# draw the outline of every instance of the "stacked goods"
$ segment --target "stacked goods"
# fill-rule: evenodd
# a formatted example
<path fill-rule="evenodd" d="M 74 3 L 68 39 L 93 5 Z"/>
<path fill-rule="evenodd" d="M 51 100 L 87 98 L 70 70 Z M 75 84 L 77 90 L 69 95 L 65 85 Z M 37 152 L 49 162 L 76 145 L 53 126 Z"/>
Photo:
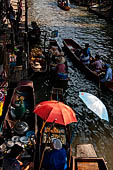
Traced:
<path fill-rule="evenodd" d="M 30 55 L 32 60 L 35 60 L 36 57 L 40 57 L 43 56 L 42 51 L 41 49 L 37 48 L 33 48 L 31 51 Z"/>
<path fill-rule="evenodd" d="M 59 129 L 58 129 L 55 127 L 52 128 L 54 129 L 50 129 L 50 127 L 48 127 L 45 129 L 45 133 L 51 133 L 49 132 L 54 133 L 60 133 Z"/>

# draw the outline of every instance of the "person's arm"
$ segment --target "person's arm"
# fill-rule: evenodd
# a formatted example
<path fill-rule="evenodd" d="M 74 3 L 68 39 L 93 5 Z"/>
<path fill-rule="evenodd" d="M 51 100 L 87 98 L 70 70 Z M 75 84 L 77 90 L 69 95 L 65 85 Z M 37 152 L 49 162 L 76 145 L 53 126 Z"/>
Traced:
<path fill-rule="evenodd" d="M 102 82 L 106 82 L 108 78 L 108 72 L 106 72 L 105 77 L 100 81 Z"/>

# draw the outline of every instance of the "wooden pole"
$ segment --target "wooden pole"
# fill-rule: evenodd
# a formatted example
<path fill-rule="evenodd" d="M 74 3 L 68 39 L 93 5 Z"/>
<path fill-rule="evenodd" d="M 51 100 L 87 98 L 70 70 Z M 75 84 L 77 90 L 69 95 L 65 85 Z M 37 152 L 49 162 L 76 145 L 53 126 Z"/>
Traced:
<path fill-rule="evenodd" d="M 28 5 L 27 0 L 25 0 L 25 31 L 28 32 Z"/>

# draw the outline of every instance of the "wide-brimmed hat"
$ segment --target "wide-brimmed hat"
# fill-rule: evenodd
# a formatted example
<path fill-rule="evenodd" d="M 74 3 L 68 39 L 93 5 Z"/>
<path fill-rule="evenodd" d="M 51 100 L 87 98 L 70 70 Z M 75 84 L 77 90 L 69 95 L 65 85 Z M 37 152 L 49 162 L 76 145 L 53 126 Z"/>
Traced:
<path fill-rule="evenodd" d="M 53 138 L 52 141 L 54 149 L 60 150 L 61 148 L 62 150 L 62 144 L 60 140 L 61 139 Z"/>
<path fill-rule="evenodd" d="M 62 55 L 61 57 L 58 57 L 56 62 L 59 64 L 64 64 L 65 63 L 65 59 Z"/>

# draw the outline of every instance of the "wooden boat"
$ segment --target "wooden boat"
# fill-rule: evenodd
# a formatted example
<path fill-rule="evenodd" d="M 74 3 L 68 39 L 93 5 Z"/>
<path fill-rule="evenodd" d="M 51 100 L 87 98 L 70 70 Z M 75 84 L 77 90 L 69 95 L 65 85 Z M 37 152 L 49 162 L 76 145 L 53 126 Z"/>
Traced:
<path fill-rule="evenodd" d="M 80 144 L 82 145 L 77 145 L 76 150 L 77 150 L 76 155 L 77 156 L 72 156 L 72 170 L 108 170 L 106 163 L 104 159 L 105 158 L 98 158 L 94 149 L 93 145 L 91 144 Z"/>
<path fill-rule="evenodd" d="M 37 167 L 35 167 L 36 169 L 41 170 L 43 169 L 43 163 L 45 152 L 47 152 L 47 149 L 50 149 L 51 151 L 51 139 L 56 138 L 60 139 L 62 143 L 64 148 L 66 149 L 68 158 L 69 156 L 69 152 L 67 150 L 70 146 L 69 140 L 70 138 L 69 139 L 69 134 L 65 126 L 60 125 L 56 124 L 55 123 L 55 122 L 51 123 L 45 123 L 47 124 L 42 123 L 42 125 L 39 129 L 40 134 L 40 138 L 36 138 L 38 139 L 37 142 L 37 152 L 36 159 L 37 157 L 36 163 Z M 39 121 L 40 123 L 40 120 Z"/>
<path fill-rule="evenodd" d="M 26 80 L 28 81 L 24 81 L 20 82 L 14 90 L 5 118 L 3 122 L 2 123 L 2 134 L 0 137 L 0 138 L 4 139 L 5 138 L 7 140 L 3 141 L 3 143 L 5 146 L 5 152 L 16 143 L 17 144 L 22 146 L 23 148 L 25 144 L 26 146 L 25 151 L 22 156 L 21 159 L 26 162 L 26 161 L 30 162 L 34 162 L 35 158 L 35 148 L 37 133 L 37 116 L 33 113 L 34 107 L 35 98 L 34 91 L 33 83 L 34 82 Z M 23 113 L 23 107 L 19 108 L 20 103 L 23 104 L 23 101 L 25 106 L 24 109 L 24 113 L 25 114 L 21 113 L 21 110 Z M 17 109 L 19 113 L 20 110 L 20 114 L 18 115 L 16 114 L 16 109 Z M 31 138 L 32 136 L 32 140 Z"/>
<path fill-rule="evenodd" d="M 66 74 L 63 75 L 67 78 L 61 78 L 57 75 L 56 74 L 55 70 L 57 63 L 56 59 L 52 58 L 50 53 L 49 55 L 49 69 L 51 76 L 53 80 L 54 83 L 55 81 L 55 87 L 57 88 L 61 88 L 66 85 L 68 81 L 68 72 L 67 74 L 68 70 L 67 61 L 65 57 L 65 55 L 63 55 L 63 56 L 65 60 L 65 63 L 64 61 L 66 68 Z M 56 40 L 50 40 L 49 49 L 49 50 L 53 47 L 57 49 L 58 53 L 64 54 L 62 48 L 61 48 Z M 61 55 L 58 55 L 57 59 L 61 57 Z M 62 83 L 62 87 L 61 86 Z"/>
<path fill-rule="evenodd" d="M 58 0 L 58 7 L 59 7 L 64 10 L 69 11 L 70 10 L 70 6 L 69 5 L 65 5 L 63 1 L 62 0 Z"/>
<path fill-rule="evenodd" d="M 73 166 L 72 170 L 82 170 L 80 169 L 85 170 L 108 170 L 107 166 L 106 165 L 105 160 L 102 158 L 74 158 L 73 156 Z"/>
<path fill-rule="evenodd" d="M 53 100 L 62 101 L 63 103 L 64 99 L 63 94 L 63 89 L 61 88 L 56 88 L 52 87 L 52 89 L 50 99 Z"/>
<path fill-rule="evenodd" d="M 82 63 L 80 60 L 80 58 L 81 57 L 77 56 L 77 51 L 81 50 L 82 48 L 78 43 L 71 39 L 64 39 L 63 42 L 64 46 L 64 50 L 68 53 L 70 57 L 77 66 L 78 67 L 83 71 L 87 74 L 86 75 L 92 78 L 97 81 L 98 81 L 99 85 L 101 85 L 101 87 L 104 87 L 108 89 L 113 92 L 113 80 L 109 82 L 104 82 L 104 83 L 100 81 L 100 79 L 99 75 L 90 68 Z"/>
<path fill-rule="evenodd" d="M 38 48 L 33 48 L 31 51 L 29 60 L 30 58 L 30 61 L 29 62 L 31 67 L 34 72 L 37 72 L 42 73 L 47 71 L 47 61 L 44 55 L 43 54 L 42 50 Z"/>

